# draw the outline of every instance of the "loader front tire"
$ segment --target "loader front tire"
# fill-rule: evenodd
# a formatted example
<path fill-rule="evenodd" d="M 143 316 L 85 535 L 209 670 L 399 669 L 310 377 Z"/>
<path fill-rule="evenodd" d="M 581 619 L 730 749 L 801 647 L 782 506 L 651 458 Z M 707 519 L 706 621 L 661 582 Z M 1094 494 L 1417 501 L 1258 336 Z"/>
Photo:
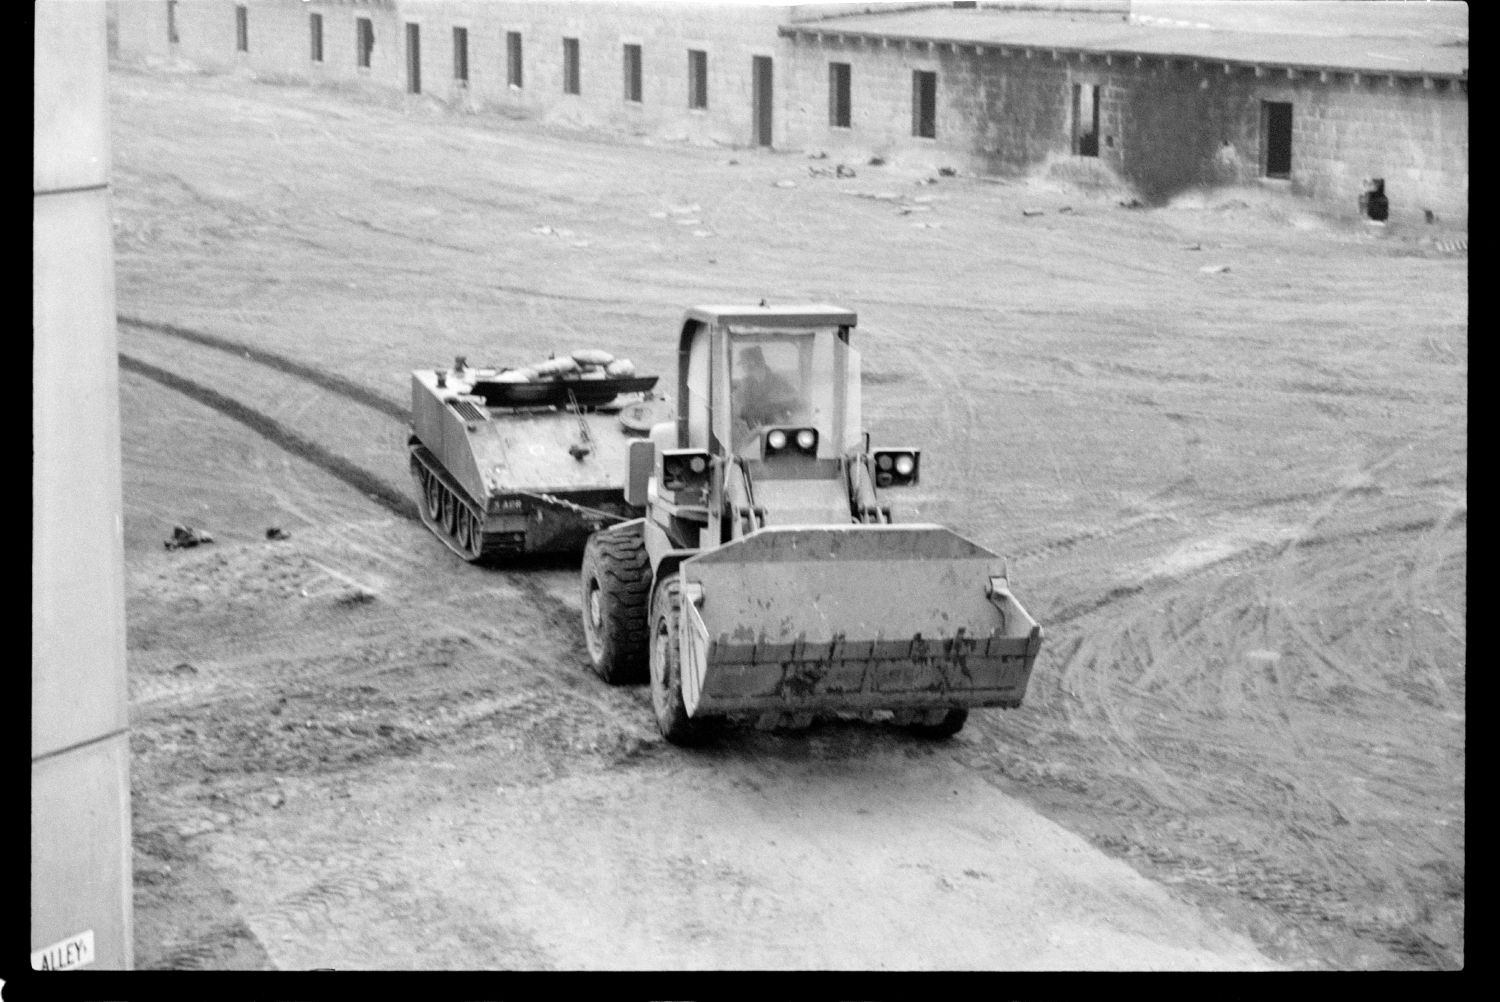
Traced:
<path fill-rule="evenodd" d="M 607 683 L 617 685 L 645 682 L 648 676 L 647 635 L 651 571 L 640 526 L 629 529 L 597 532 L 590 537 L 585 548 L 581 570 L 583 618 L 586 644 L 594 671 Z"/>
<path fill-rule="evenodd" d="M 652 701 L 660 732 L 668 742 L 682 746 L 692 746 L 704 743 L 712 737 L 717 720 L 689 719 L 682 695 L 679 635 L 681 616 L 680 576 L 672 573 L 659 582 L 654 593 L 651 612 L 649 664 Z"/>
<path fill-rule="evenodd" d="M 952 708 L 943 713 L 938 719 L 925 721 L 908 725 L 911 732 L 920 737 L 932 740 L 943 740 L 951 737 L 960 731 L 966 723 L 969 712 L 967 708 Z"/>

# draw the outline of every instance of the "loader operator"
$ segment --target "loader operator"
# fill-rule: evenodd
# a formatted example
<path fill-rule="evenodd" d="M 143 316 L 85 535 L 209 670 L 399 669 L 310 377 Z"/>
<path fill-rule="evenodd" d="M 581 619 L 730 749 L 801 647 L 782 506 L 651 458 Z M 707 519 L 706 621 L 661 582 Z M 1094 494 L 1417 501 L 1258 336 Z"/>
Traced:
<path fill-rule="evenodd" d="M 762 426 L 787 422 L 800 407 L 801 398 L 790 382 L 769 367 L 760 346 L 750 346 L 740 352 L 738 365 L 741 374 L 734 391 L 737 439 L 742 440 L 750 433 Z"/>

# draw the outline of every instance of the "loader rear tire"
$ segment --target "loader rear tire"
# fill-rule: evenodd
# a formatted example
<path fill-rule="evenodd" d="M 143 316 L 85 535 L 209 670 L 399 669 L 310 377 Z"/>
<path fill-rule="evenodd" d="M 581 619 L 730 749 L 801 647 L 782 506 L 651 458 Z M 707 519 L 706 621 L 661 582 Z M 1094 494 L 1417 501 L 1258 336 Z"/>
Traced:
<path fill-rule="evenodd" d="M 917 736 L 933 740 L 942 740 L 953 736 L 963 728 L 967 720 L 969 712 L 966 708 L 949 709 L 937 722 L 910 724 L 908 729 Z"/>
<path fill-rule="evenodd" d="M 651 573 L 640 526 L 631 529 L 597 532 L 590 537 L 585 548 L 581 571 L 583 618 L 586 644 L 594 671 L 607 683 L 617 685 L 645 682 L 648 677 L 648 625 Z"/>
<path fill-rule="evenodd" d="M 688 716 L 682 695 L 679 637 L 681 615 L 680 576 L 674 573 L 660 581 L 653 595 L 650 623 L 650 678 L 652 701 L 660 732 L 668 742 L 681 746 L 693 746 L 705 743 L 717 730 L 718 719 L 693 719 Z"/>

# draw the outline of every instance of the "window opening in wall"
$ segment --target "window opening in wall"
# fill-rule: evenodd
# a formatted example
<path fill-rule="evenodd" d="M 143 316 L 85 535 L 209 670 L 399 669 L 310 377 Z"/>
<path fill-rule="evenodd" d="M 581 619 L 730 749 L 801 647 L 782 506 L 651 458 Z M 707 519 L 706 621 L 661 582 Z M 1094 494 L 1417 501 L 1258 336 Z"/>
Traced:
<path fill-rule="evenodd" d="M 522 37 L 520 32 L 507 32 L 507 77 L 509 86 L 518 89 L 523 87 L 522 52 Z"/>
<path fill-rule="evenodd" d="M 368 69 L 371 65 L 372 52 L 375 42 L 372 19 L 359 17 L 356 21 L 356 36 L 357 66 Z"/>
<path fill-rule="evenodd" d="M 323 49 L 323 19 L 321 14 L 314 13 L 309 16 L 310 34 L 311 58 L 312 62 L 323 62 L 324 58 Z"/>
<path fill-rule="evenodd" d="M 624 81 L 624 99 L 629 102 L 641 103 L 642 99 L 642 47 L 638 44 L 624 44 L 623 49 Z"/>
<path fill-rule="evenodd" d="M 469 80 L 468 37 L 467 29 L 463 27 L 453 27 L 453 71 L 455 81 L 466 84 Z"/>
<path fill-rule="evenodd" d="M 829 122 L 832 127 L 849 128 L 851 123 L 851 108 L 850 91 L 851 69 L 849 63 L 829 62 Z"/>
<path fill-rule="evenodd" d="M 753 109 L 754 128 L 757 145 L 767 147 L 772 146 L 773 124 L 772 120 L 773 98 L 773 62 L 770 56 L 753 56 L 752 61 Z"/>
<path fill-rule="evenodd" d="M 707 65 L 707 52 L 699 50 L 688 50 L 689 104 L 689 109 L 704 109 L 708 108 Z"/>
<path fill-rule="evenodd" d="M 564 94 L 580 95 L 579 41 L 575 38 L 563 38 L 564 84 Z"/>
<path fill-rule="evenodd" d="M 1292 149 L 1292 104 L 1288 102 L 1278 102 L 1262 101 L 1262 158 L 1265 178 L 1289 179 L 1291 175 Z"/>
<path fill-rule="evenodd" d="M 1073 86 L 1073 155 L 1095 157 L 1099 156 L 1099 118 L 1098 85 L 1081 84 Z"/>
<path fill-rule="evenodd" d="M 167 19 L 168 37 L 169 43 L 173 44 L 177 44 L 180 40 L 178 32 L 176 16 L 178 3 L 177 0 L 168 0 L 166 8 Z"/>
<path fill-rule="evenodd" d="M 408 93 L 417 94 L 421 93 L 420 27 L 417 23 L 407 22 L 406 27 L 406 49 L 407 89 Z"/>
<path fill-rule="evenodd" d="M 235 9 L 236 21 L 236 51 L 241 52 L 248 52 L 248 11 L 244 5 L 237 5 Z"/>
<path fill-rule="evenodd" d="M 936 116 L 936 83 L 937 75 L 935 71 L 914 71 L 912 107 L 913 113 L 913 135 L 925 138 L 936 138 L 935 120 Z"/>

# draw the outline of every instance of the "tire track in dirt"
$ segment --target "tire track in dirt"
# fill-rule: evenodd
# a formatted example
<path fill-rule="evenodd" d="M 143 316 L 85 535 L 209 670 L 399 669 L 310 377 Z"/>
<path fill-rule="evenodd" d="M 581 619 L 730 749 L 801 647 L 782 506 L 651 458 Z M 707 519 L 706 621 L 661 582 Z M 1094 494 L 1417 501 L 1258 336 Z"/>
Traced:
<path fill-rule="evenodd" d="M 1466 419 L 1448 424 L 1419 438 L 1409 439 L 1386 451 L 1380 457 L 1361 465 L 1325 497 L 1284 543 L 1262 592 L 1262 603 L 1268 610 L 1275 609 L 1278 618 L 1313 656 L 1337 675 L 1343 683 L 1359 688 L 1364 674 L 1347 665 L 1324 644 L 1311 634 L 1295 611 L 1295 569 L 1293 565 L 1297 552 L 1321 537 L 1314 536 L 1314 530 L 1350 497 L 1376 486 L 1373 478 L 1414 451 L 1447 437 L 1468 424 Z M 1416 530 L 1432 529 L 1432 523 L 1423 520 L 1412 524 L 1409 528 Z"/>
<path fill-rule="evenodd" d="M 127 326 L 148 330 L 221 351 L 298 378 L 394 418 L 405 424 L 410 417 L 408 407 L 328 370 L 299 362 L 287 356 L 239 341 L 175 325 L 119 315 L 118 322 Z"/>
<path fill-rule="evenodd" d="M 158 382 L 207 406 L 244 425 L 280 447 L 312 463 L 402 518 L 417 520 L 418 516 L 414 502 L 374 475 L 294 431 L 268 415 L 201 384 L 137 359 L 122 352 L 118 357 L 122 368 Z"/>

